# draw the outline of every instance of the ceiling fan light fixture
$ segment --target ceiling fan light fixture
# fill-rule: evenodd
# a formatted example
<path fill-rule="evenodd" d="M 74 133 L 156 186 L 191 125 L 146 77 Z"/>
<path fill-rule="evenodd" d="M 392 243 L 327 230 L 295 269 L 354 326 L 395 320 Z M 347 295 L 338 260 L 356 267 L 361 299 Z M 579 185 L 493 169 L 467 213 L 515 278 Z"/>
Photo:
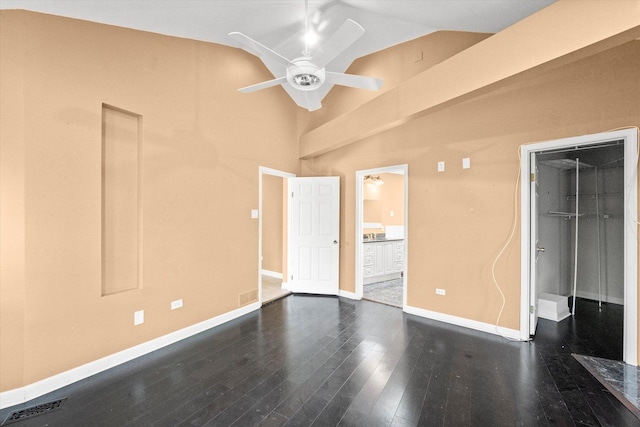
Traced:
<path fill-rule="evenodd" d="M 305 59 L 294 60 L 295 65 L 287 67 L 287 80 L 294 88 L 305 91 L 309 91 L 317 89 L 324 83 L 326 75 L 325 74 L 324 68 L 320 69 L 309 61 Z"/>
<path fill-rule="evenodd" d="M 305 33 L 304 40 L 307 45 L 311 46 L 315 45 L 318 39 L 318 35 L 312 30 L 310 30 Z"/>
<path fill-rule="evenodd" d="M 299 74 L 294 76 L 293 77 L 296 85 L 301 86 L 313 86 L 318 85 L 320 81 L 319 77 L 313 74 Z"/>

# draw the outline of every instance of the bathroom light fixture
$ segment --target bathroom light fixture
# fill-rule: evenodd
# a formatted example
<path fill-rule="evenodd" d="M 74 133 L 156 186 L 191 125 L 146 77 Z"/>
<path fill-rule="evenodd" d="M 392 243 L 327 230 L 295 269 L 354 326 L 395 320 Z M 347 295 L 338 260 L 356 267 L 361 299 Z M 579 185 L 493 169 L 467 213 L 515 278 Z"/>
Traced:
<path fill-rule="evenodd" d="M 379 186 L 384 184 L 384 182 L 380 177 L 380 176 L 367 175 L 364 177 L 364 181 L 369 183 L 374 184 Z"/>

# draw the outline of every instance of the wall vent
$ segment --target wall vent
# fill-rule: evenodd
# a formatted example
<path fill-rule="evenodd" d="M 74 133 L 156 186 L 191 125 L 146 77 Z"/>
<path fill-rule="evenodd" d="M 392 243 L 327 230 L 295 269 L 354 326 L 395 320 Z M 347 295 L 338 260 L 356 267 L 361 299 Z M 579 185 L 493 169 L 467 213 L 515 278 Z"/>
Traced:
<path fill-rule="evenodd" d="M 239 306 L 243 306 L 258 301 L 258 289 L 250 291 L 240 294 L 239 294 L 238 298 L 238 302 Z"/>
<path fill-rule="evenodd" d="M 28 419 L 41 415 L 49 413 L 60 408 L 64 401 L 68 398 L 62 398 L 62 399 L 40 404 L 23 409 L 12 412 L 5 420 L 1 425 L 2 426 Z"/>

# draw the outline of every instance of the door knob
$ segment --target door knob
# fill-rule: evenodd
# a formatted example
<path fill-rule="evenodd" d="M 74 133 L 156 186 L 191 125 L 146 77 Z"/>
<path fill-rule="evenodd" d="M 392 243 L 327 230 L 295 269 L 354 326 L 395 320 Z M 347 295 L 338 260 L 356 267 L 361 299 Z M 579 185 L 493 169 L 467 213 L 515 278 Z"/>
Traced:
<path fill-rule="evenodd" d="M 336 240 L 333 241 L 334 244 L 338 244 L 338 241 Z"/>
<path fill-rule="evenodd" d="M 545 252 L 545 248 L 541 247 L 537 247 L 536 250 L 539 252 Z"/>

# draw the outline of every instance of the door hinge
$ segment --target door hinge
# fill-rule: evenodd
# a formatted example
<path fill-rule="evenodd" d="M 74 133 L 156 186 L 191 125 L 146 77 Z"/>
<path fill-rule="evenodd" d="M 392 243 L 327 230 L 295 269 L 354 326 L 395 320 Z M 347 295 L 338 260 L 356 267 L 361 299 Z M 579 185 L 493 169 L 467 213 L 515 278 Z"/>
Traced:
<path fill-rule="evenodd" d="M 530 314 L 534 314 L 534 311 L 535 309 L 533 305 L 531 305 L 530 308 Z"/>
<path fill-rule="evenodd" d="M 293 275 L 291 275 L 291 280 L 293 280 Z"/>
<path fill-rule="evenodd" d="M 291 198 L 295 197 L 294 196 L 294 192 L 291 192 Z"/>
<path fill-rule="evenodd" d="M 530 182 L 535 182 L 535 173 L 531 173 L 530 176 Z"/>

